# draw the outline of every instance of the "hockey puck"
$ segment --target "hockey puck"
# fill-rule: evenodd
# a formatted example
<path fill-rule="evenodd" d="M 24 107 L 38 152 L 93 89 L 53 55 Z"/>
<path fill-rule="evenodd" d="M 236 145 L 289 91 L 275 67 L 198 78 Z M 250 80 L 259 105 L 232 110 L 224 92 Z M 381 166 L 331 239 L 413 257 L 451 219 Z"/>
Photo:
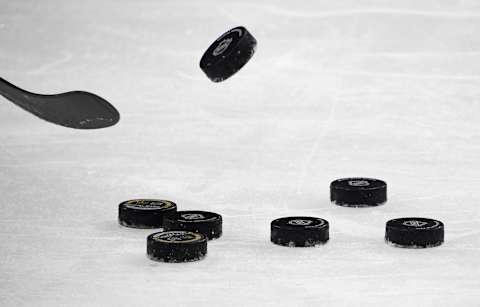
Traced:
<path fill-rule="evenodd" d="M 293 247 L 309 247 L 326 243 L 329 239 L 329 222 L 323 219 L 314 217 L 286 217 L 282 218 L 276 219 L 271 222 L 271 242 L 278 245 Z"/>
<path fill-rule="evenodd" d="M 330 186 L 330 200 L 337 205 L 349 207 L 368 207 L 381 205 L 387 201 L 387 184 L 383 180 L 368 178 L 346 178 L 333 181 Z"/>
<path fill-rule="evenodd" d="M 211 81 L 216 82 L 220 82 L 230 77 L 243 67 L 250 59 L 254 54 L 257 43 L 256 39 L 243 27 L 239 26 L 232 29 L 222 35 L 209 47 L 200 60 L 200 67 Z"/>
<path fill-rule="evenodd" d="M 183 230 L 202 234 L 206 236 L 209 240 L 212 239 L 219 238 L 222 234 L 222 216 L 216 213 L 204 211 L 179 211 L 173 215 L 165 219 L 164 230 Z"/>
<path fill-rule="evenodd" d="M 159 232 L 151 234 L 147 238 L 147 256 L 151 259 L 156 261 L 171 262 L 186 262 L 199 260 L 205 257 L 207 250 L 207 238 L 202 234 L 184 231 L 167 231 L 165 232 Z"/>
<path fill-rule="evenodd" d="M 163 227 L 165 218 L 174 215 L 177 209 L 176 204 L 167 200 L 145 199 L 135 199 L 123 202 L 119 204 L 119 217 L 118 215 L 119 224 L 127 227 L 138 228 L 159 228 Z"/>
<path fill-rule="evenodd" d="M 386 229 L 385 238 L 386 242 L 398 247 L 417 248 L 423 248 L 439 246 L 444 242 L 444 224 L 440 221 L 428 218 L 412 217 L 402 218 L 389 220 L 386 224 Z"/>

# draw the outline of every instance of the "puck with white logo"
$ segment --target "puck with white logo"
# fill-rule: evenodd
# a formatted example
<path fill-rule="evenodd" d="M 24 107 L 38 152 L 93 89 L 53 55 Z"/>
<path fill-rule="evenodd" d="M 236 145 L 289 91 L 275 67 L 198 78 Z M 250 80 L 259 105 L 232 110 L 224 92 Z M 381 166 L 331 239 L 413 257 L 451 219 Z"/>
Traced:
<path fill-rule="evenodd" d="M 387 201 L 387 186 L 386 182 L 378 179 L 366 178 L 345 178 L 341 179 L 338 179 L 332 182 L 330 186 L 330 200 L 337 205 L 349 207 L 368 207 L 381 205 Z"/>
<path fill-rule="evenodd" d="M 164 232 L 159 232 L 151 234 L 147 238 L 147 255 L 151 260 L 166 262 L 187 262 L 199 260 L 205 257 L 207 253 L 207 239 L 203 234 L 184 231 L 168 231 Z"/>
<path fill-rule="evenodd" d="M 119 224 L 127 227 L 138 228 L 162 228 L 166 217 L 173 216 L 177 210 L 177 207 L 175 203 L 167 200 L 147 199 L 135 199 L 123 202 L 119 204 L 119 214 L 118 216 Z"/>
<path fill-rule="evenodd" d="M 293 247 L 309 247 L 326 243 L 329 239 L 329 222 L 323 219 L 314 217 L 286 217 L 282 218 L 276 219 L 271 222 L 271 242 L 278 245 Z"/>
<path fill-rule="evenodd" d="M 400 218 L 389 220 L 386 224 L 386 229 L 385 238 L 386 242 L 398 247 L 417 248 L 423 248 L 439 246 L 444 242 L 444 224 L 440 221 L 428 218 L 414 217 L 409 217 L 405 218 Z"/>
<path fill-rule="evenodd" d="M 177 213 L 165 219 L 165 230 L 182 230 L 189 231 L 197 233 L 201 233 L 206 236 L 209 240 L 219 238 L 222 234 L 222 216 L 216 213 L 204 211 L 178 211 Z"/>
<path fill-rule="evenodd" d="M 248 32 L 246 28 L 240 26 L 232 29 L 222 35 L 209 47 L 200 60 L 200 67 L 211 81 L 216 82 L 220 82 L 232 76 L 246 64 L 254 54 L 257 43 L 256 39 Z"/>

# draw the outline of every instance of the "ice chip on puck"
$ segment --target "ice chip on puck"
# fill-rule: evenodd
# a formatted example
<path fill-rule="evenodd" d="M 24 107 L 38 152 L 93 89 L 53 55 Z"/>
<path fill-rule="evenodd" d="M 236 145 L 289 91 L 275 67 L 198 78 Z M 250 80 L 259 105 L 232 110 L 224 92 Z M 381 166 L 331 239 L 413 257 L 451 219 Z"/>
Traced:
<path fill-rule="evenodd" d="M 329 222 L 323 219 L 314 217 L 305 217 L 302 216 L 298 217 L 285 217 L 273 220 L 271 223 L 271 242 L 278 245 L 293 247 L 308 247 L 326 243 L 329 239 Z"/>
<path fill-rule="evenodd" d="M 341 179 L 338 179 L 330 183 L 330 200 L 337 205 L 348 207 L 368 207 L 381 205 L 387 201 L 387 183 L 381 180 L 370 178 L 345 178 Z"/>
<path fill-rule="evenodd" d="M 216 213 L 204 211 L 195 211 L 178 211 L 173 215 L 165 219 L 164 230 L 182 230 L 189 231 L 197 233 L 201 233 L 206 236 L 209 240 L 212 239 L 219 238 L 222 234 L 222 216 Z"/>
<path fill-rule="evenodd" d="M 440 221 L 428 218 L 414 217 L 408 217 L 404 218 L 400 218 L 389 220 L 386 224 L 386 229 L 385 238 L 386 242 L 398 247 L 417 248 L 423 248 L 439 246 L 444 242 L 444 224 Z"/>
<path fill-rule="evenodd" d="M 167 231 L 163 232 L 159 232 L 151 234 L 147 238 L 147 256 L 152 260 L 164 262 L 187 262 L 199 260 L 205 257 L 207 253 L 207 239 L 203 234 L 184 231 Z"/>
<path fill-rule="evenodd" d="M 126 201 L 119 204 L 119 211 L 118 220 L 121 225 L 134 228 L 159 228 L 163 227 L 165 218 L 174 215 L 177 210 L 177 206 L 174 202 L 166 200 L 148 199 L 135 199 Z"/>
<path fill-rule="evenodd" d="M 208 77 L 210 79 L 214 82 L 220 82 L 230 77 L 243 67 L 250 59 L 254 54 L 257 43 L 256 39 L 248 32 L 246 28 L 240 26 L 232 29 L 222 35 L 209 47 L 200 60 L 200 67 Z"/>

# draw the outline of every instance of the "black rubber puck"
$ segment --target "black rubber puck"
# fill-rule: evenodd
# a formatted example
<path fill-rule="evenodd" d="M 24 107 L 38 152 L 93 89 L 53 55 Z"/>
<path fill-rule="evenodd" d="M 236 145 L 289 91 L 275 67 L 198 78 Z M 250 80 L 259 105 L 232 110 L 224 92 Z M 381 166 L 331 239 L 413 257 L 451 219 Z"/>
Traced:
<path fill-rule="evenodd" d="M 257 43 L 256 39 L 248 32 L 246 28 L 240 26 L 232 29 L 222 35 L 209 47 L 200 60 L 200 67 L 208 77 L 210 79 L 214 82 L 219 82 L 225 80 L 230 77 L 243 67 L 250 59 L 254 54 Z"/>
<path fill-rule="evenodd" d="M 207 239 L 203 234 L 184 231 L 167 231 L 165 232 L 159 232 L 151 234 L 147 238 L 147 256 L 151 259 L 156 261 L 171 262 L 186 262 L 199 260 L 205 257 L 207 253 Z"/>
<path fill-rule="evenodd" d="M 165 230 L 183 230 L 197 233 L 201 233 L 206 236 L 209 240 L 212 239 L 219 238 L 222 234 L 222 216 L 216 213 L 204 211 L 178 211 L 177 213 L 165 219 Z"/>
<path fill-rule="evenodd" d="M 119 204 L 119 214 L 118 219 L 120 224 L 127 227 L 138 228 L 162 228 L 166 217 L 173 216 L 177 210 L 176 204 L 167 200 L 145 199 L 136 199 L 123 202 Z"/>
<path fill-rule="evenodd" d="M 408 217 L 406 218 L 401 218 L 389 220 L 386 224 L 386 229 L 385 238 L 386 242 L 395 245 L 393 246 L 412 248 L 423 248 L 439 246 L 444 242 L 444 224 L 437 220 L 427 218 L 415 217 Z"/>
<path fill-rule="evenodd" d="M 326 243 L 329 239 L 329 222 L 323 219 L 314 217 L 285 217 L 271 221 L 271 242 L 278 245 L 293 247 L 309 247 Z"/>
<path fill-rule="evenodd" d="M 330 186 L 330 199 L 337 205 L 349 207 L 368 207 L 381 205 L 387 201 L 387 184 L 383 180 L 368 178 L 345 178 L 343 179 L 338 179 L 332 182 Z"/>

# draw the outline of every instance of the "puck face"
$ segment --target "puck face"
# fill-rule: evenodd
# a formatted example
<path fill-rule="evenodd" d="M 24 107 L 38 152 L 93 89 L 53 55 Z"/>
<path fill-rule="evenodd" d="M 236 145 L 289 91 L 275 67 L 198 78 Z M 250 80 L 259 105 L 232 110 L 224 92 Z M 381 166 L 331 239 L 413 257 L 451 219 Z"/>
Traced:
<path fill-rule="evenodd" d="M 439 226 L 440 226 L 441 222 L 435 220 L 422 218 L 407 218 L 407 219 L 399 221 L 396 222 L 401 222 L 401 225 L 404 226 L 412 228 L 416 230 L 425 230 L 437 228 Z"/>
<path fill-rule="evenodd" d="M 166 218 L 175 214 L 177 207 L 175 203 L 167 200 L 147 199 L 134 199 L 123 202 L 119 204 L 119 217 L 118 215 L 119 224 L 123 226 L 135 228 L 159 228 L 163 227 Z"/>
<path fill-rule="evenodd" d="M 331 201 L 337 205 L 349 207 L 368 207 L 381 205 L 387 201 L 387 186 L 386 182 L 378 179 L 368 178 L 353 177 L 349 178 L 337 179 L 330 184 L 330 195 Z"/>
<path fill-rule="evenodd" d="M 192 210 L 190 211 L 179 211 L 174 215 L 170 217 L 165 220 L 165 230 L 184 230 L 196 233 L 200 233 L 206 236 L 209 240 L 219 238 L 222 234 L 222 216 L 216 213 L 205 211 Z"/>
<path fill-rule="evenodd" d="M 278 245 L 294 247 L 308 247 L 326 243 L 329 239 L 329 222 L 320 218 L 299 216 L 301 217 L 287 217 L 276 219 L 271 222 L 271 242 Z"/>
<path fill-rule="evenodd" d="M 201 234 L 183 231 L 166 231 L 168 232 L 163 232 L 157 233 L 152 236 L 152 240 L 168 244 L 182 244 L 195 242 L 202 239 L 202 235 Z"/>
<path fill-rule="evenodd" d="M 249 33 L 245 27 L 239 26 L 228 31 L 214 41 L 203 55 L 200 61 L 200 67 L 208 77 L 214 82 L 220 82 L 230 77 L 243 67 L 250 59 L 255 51 L 257 40 Z"/>
<path fill-rule="evenodd" d="M 147 255 L 151 260 L 166 262 L 186 262 L 199 260 L 205 257 L 207 250 L 207 239 L 203 234 L 184 231 L 166 231 L 152 234 L 147 237 Z"/>
<path fill-rule="evenodd" d="M 218 57 L 222 55 L 227 55 L 237 46 L 239 41 L 243 37 L 247 30 L 243 27 L 237 27 L 232 29 L 225 33 L 221 36 L 211 45 L 207 51 L 211 57 Z"/>
<path fill-rule="evenodd" d="M 312 217 L 283 217 L 285 218 L 280 218 L 275 220 L 271 223 L 275 225 L 275 227 L 289 227 L 293 229 L 298 228 L 298 229 L 319 228 L 324 227 L 328 222 L 325 220 L 320 218 Z"/>
<path fill-rule="evenodd" d="M 441 245 L 444 241 L 444 224 L 440 221 L 432 219 L 419 217 L 408 217 L 404 218 L 401 218 L 389 220 L 386 224 L 386 230 L 385 239 L 387 242 L 399 247 L 420 248 L 433 247 Z"/>
<path fill-rule="evenodd" d="M 125 207 L 128 208 L 138 210 L 161 210 L 165 209 L 165 210 L 176 207 L 175 203 L 166 200 L 144 199 L 136 199 L 134 200 L 129 200 L 125 202 Z"/>

